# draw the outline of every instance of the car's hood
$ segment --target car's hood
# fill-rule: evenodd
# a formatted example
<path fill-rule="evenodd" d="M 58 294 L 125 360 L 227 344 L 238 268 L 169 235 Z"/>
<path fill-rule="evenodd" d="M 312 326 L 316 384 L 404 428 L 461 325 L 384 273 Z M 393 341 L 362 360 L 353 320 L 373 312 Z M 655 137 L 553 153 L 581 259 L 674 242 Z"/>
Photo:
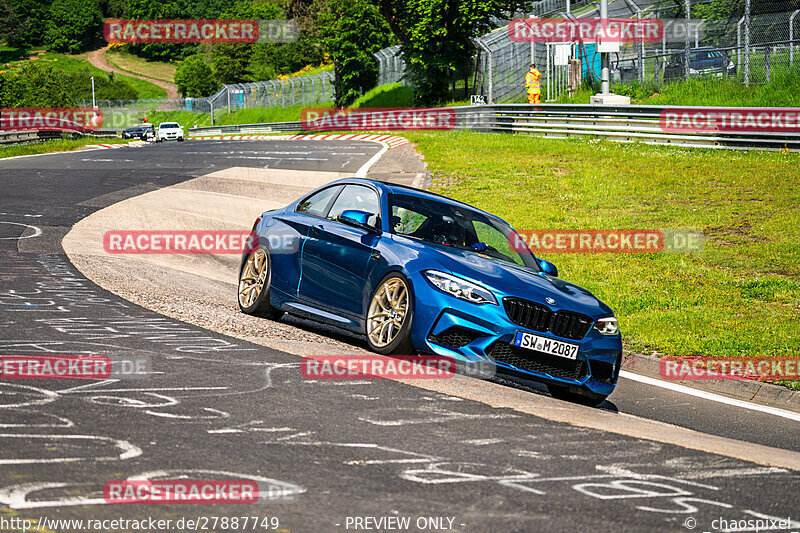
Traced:
<path fill-rule="evenodd" d="M 585 314 L 595 319 L 613 314 L 612 310 L 587 290 L 579 286 L 531 269 L 480 255 L 476 253 L 438 245 L 414 242 L 410 246 L 425 248 L 427 254 L 439 264 L 441 269 L 455 275 L 471 279 L 491 290 L 498 296 L 512 296 L 524 298 L 546 305 L 555 310 L 564 309 Z M 554 300 L 555 304 L 547 302 L 546 297 Z M 431 264 L 431 269 L 437 269 L 436 265 Z"/>

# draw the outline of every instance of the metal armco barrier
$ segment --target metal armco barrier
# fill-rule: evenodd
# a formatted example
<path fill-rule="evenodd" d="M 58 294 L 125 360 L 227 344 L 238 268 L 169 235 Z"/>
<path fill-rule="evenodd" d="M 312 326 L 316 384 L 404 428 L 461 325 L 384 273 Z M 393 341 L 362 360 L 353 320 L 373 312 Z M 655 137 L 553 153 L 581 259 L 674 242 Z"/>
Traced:
<path fill-rule="evenodd" d="M 297 132 L 302 131 L 301 122 L 286 122 L 272 123 L 252 124 L 236 125 L 218 126 L 190 128 L 187 135 L 212 135 L 235 134 L 260 134 L 278 132 Z"/>
<path fill-rule="evenodd" d="M 485 106 L 471 106 L 456 108 L 458 120 L 457 129 L 492 132 L 523 133 L 553 138 L 594 137 L 623 142 L 640 142 L 648 144 L 677 145 L 689 147 L 740 149 L 800 149 L 800 124 L 795 128 L 795 132 L 740 132 L 730 131 L 696 132 L 685 131 L 677 132 L 663 131 L 659 118 L 664 110 L 697 111 L 697 107 L 663 106 L 603 106 L 564 104 L 529 105 L 525 104 L 498 104 Z M 740 113 L 767 111 L 761 108 L 735 108 Z"/>
<path fill-rule="evenodd" d="M 697 107 L 663 106 L 596 106 L 588 104 L 496 104 L 489 105 L 454 107 L 456 118 L 455 129 L 491 133 L 520 133 L 554 138 L 593 137 L 622 142 L 633 142 L 703 148 L 779 150 L 783 149 L 800 150 L 800 132 L 740 132 L 726 131 L 704 132 L 671 132 L 663 130 L 659 120 L 663 110 L 694 111 Z M 301 122 L 284 122 L 233 126 L 194 128 L 189 130 L 189 135 L 207 135 L 285 132 L 303 132 Z M 735 108 L 743 114 L 767 110 L 762 108 Z M 794 130 L 800 130 L 799 123 Z"/>
<path fill-rule="evenodd" d="M 83 136 L 94 137 L 117 137 L 117 130 L 95 130 L 91 132 L 68 131 L 56 130 L 35 130 L 33 131 L 0 131 L 0 145 L 26 144 L 72 137 L 79 137 Z"/>

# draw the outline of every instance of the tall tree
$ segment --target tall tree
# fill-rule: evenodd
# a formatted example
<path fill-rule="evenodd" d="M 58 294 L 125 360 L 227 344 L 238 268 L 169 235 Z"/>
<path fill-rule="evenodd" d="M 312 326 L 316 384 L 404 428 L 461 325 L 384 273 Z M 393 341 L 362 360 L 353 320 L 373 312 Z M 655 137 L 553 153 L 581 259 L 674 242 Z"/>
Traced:
<path fill-rule="evenodd" d="M 96 0 L 54 0 L 49 9 L 49 19 L 45 36 L 45 41 L 52 50 L 75 53 L 87 47 L 99 38 L 102 21 L 102 14 Z"/>
<path fill-rule="evenodd" d="M 406 63 L 407 74 L 413 86 L 418 103 L 435 104 L 444 102 L 448 96 L 448 83 L 453 72 L 463 71 L 470 62 L 475 50 L 472 39 L 498 26 L 497 19 L 510 19 L 515 12 L 529 11 L 529 0 L 376 0 L 392 31 L 400 42 L 402 55 Z"/>
<path fill-rule="evenodd" d="M 319 17 L 322 41 L 333 60 L 335 71 L 335 90 L 336 106 L 346 106 L 352 104 L 357 98 L 376 85 L 378 77 L 378 69 L 373 54 L 390 43 L 390 29 L 376 6 L 367 0 L 339 0 L 330 3 Z"/>

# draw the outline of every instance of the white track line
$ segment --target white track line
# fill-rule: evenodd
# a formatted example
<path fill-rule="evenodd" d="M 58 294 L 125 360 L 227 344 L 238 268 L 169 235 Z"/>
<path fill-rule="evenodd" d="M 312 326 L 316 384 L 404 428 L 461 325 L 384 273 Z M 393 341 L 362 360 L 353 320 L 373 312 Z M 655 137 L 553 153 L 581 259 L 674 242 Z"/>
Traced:
<path fill-rule="evenodd" d="M 355 176 L 359 178 L 366 178 L 367 174 L 369 170 L 390 148 L 389 144 L 383 142 L 377 141 L 370 141 L 381 144 L 382 146 L 381 150 L 374 155 L 355 173 Z"/>
<path fill-rule="evenodd" d="M 689 387 L 679 384 L 665 381 L 622 370 L 620 373 L 620 377 L 685 394 L 708 400 L 733 406 L 761 412 L 800 422 L 800 413 L 762 405 L 742 400 L 731 398 L 721 395 Z"/>

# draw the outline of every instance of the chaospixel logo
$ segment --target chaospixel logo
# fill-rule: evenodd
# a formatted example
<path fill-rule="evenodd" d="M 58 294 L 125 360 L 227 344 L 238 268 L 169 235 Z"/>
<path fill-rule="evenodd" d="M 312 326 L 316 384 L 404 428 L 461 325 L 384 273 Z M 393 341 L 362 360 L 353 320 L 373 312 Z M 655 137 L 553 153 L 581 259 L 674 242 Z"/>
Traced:
<path fill-rule="evenodd" d="M 662 378 L 669 380 L 770 380 L 787 381 L 800 379 L 800 358 L 796 357 L 771 358 L 759 357 L 744 358 L 722 357 L 670 357 L 660 359 L 659 371 Z"/>
<path fill-rule="evenodd" d="M 102 112 L 97 108 L 83 107 L 50 107 L 34 108 L 4 108 L 0 110 L 0 129 L 7 131 L 34 131 L 45 130 L 68 131 L 90 131 L 100 128 L 103 122 Z"/>
<path fill-rule="evenodd" d="M 670 132 L 771 132 L 796 133 L 800 132 L 800 108 L 704 108 L 672 108 L 661 111 L 660 116 L 660 126 L 663 131 Z"/>
<path fill-rule="evenodd" d="M 700 232 L 688 230 L 628 230 L 576 230 L 567 229 L 563 230 L 519 230 L 510 234 L 509 243 L 511 249 L 519 252 L 548 253 L 646 253 L 669 252 L 697 252 L 703 249 L 704 237 Z"/>
<path fill-rule="evenodd" d="M 620 42 L 660 42 L 664 36 L 664 23 L 658 19 L 594 18 L 576 19 L 527 18 L 529 19 L 513 19 L 508 26 L 509 39 L 516 42 L 551 42 L 570 43 L 578 41 Z"/>
<path fill-rule="evenodd" d="M 307 131 L 376 131 L 399 130 L 452 130 L 456 124 L 456 118 L 455 111 L 451 108 L 333 108 L 307 108 L 302 111 L 301 118 L 301 127 Z"/>
<path fill-rule="evenodd" d="M 258 235 L 249 231 L 206 231 L 200 230 L 178 231 L 160 231 L 112 230 L 105 233 L 103 239 L 104 250 L 110 254 L 234 254 L 251 253 L 258 245 Z"/>

